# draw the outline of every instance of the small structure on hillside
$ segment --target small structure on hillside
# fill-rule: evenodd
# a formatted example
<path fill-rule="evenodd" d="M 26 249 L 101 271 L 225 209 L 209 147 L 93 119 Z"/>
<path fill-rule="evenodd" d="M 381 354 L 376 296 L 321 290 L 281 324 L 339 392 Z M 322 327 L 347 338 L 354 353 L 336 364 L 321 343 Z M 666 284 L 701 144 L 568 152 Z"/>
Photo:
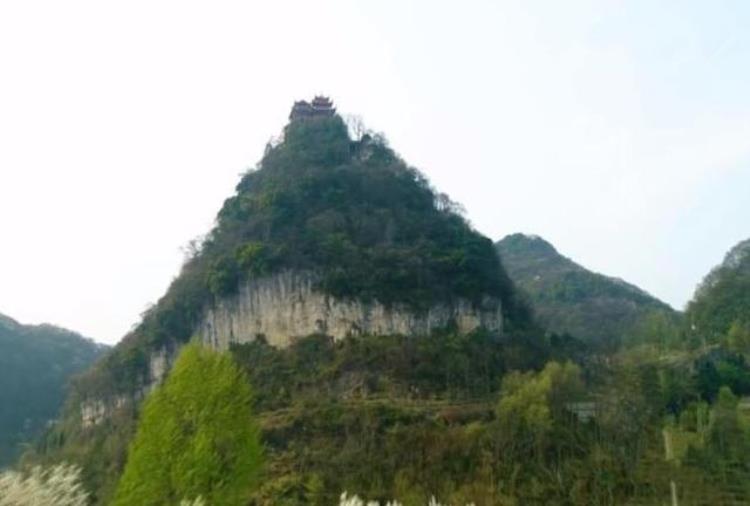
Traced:
<path fill-rule="evenodd" d="M 331 100 L 325 96 L 320 95 L 315 97 L 311 102 L 303 101 L 296 101 L 294 104 L 289 117 L 290 121 L 320 117 L 329 117 L 334 115 L 336 111 Z"/>

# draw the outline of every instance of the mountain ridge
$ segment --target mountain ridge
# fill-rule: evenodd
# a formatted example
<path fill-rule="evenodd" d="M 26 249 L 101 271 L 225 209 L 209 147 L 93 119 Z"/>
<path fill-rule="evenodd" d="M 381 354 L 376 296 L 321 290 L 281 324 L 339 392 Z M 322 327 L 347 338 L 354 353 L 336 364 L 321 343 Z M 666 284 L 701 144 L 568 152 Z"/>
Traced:
<path fill-rule="evenodd" d="M 729 333 L 733 326 L 750 328 L 750 238 L 739 242 L 728 251 L 720 264 L 715 267 L 705 276 L 696 289 L 693 297 L 687 306 L 686 315 L 693 334 L 700 334 L 702 338 L 712 341 L 722 340 Z"/>
<path fill-rule="evenodd" d="M 510 277 L 528 296 L 541 323 L 551 331 L 560 334 L 569 333 L 576 337 L 593 342 L 626 340 L 637 331 L 636 326 L 649 311 L 659 312 L 674 318 L 678 314 L 673 308 L 635 285 L 616 277 L 609 276 L 591 271 L 558 252 L 552 244 L 537 235 L 516 233 L 508 235 L 496 243 L 496 247 Z"/>
<path fill-rule="evenodd" d="M 20 452 L 19 445 L 32 443 L 49 421 L 57 416 L 65 394 L 64 388 L 71 377 L 87 368 L 109 348 L 105 345 L 100 344 L 77 333 L 51 324 L 25 325 L 6 315 L 0 313 L 0 403 L 0 461 L 0 465 L 11 463 Z"/>

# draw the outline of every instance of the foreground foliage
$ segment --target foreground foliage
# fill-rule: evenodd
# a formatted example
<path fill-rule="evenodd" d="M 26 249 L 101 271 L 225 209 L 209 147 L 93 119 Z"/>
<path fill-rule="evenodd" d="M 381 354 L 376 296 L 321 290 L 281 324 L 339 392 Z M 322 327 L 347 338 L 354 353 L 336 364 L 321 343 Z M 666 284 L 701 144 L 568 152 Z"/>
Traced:
<path fill-rule="evenodd" d="M 356 495 L 350 496 L 346 493 L 343 493 L 340 499 L 339 506 L 380 506 L 381 503 L 377 501 L 369 501 L 365 502 Z M 395 501 L 386 501 L 383 506 L 402 506 L 401 502 Z M 429 500 L 428 506 L 443 506 L 433 497 Z M 471 503 L 465 506 L 473 506 Z"/>
<path fill-rule="evenodd" d="M 258 431 L 251 417 L 252 392 L 244 374 L 236 367 L 230 356 L 216 353 L 191 343 L 183 349 L 165 383 L 154 391 L 146 400 L 141 418 L 113 504 L 117 505 L 150 504 L 175 504 L 182 498 L 203 498 L 207 504 L 244 505 L 260 469 L 262 454 Z"/>
<path fill-rule="evenodd" d="M 0 506 L 86 506 L 88 502 L 88 495 L 80 483 L 80 469 L 74 466 L 64 464 L 60 464 L 46 469 L 36 466 L 27 473 L 8 471 L 0 473 Z"/>

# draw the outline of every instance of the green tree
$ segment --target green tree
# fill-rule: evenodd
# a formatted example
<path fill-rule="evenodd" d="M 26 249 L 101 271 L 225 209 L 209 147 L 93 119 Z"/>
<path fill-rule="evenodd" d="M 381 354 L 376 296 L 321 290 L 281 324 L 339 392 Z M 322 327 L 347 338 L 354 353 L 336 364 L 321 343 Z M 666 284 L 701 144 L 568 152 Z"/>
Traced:
<path fill-rule="evenodd" d="M 508 438 L 511 453 L 531 449 L 539 459 L 550 441 L 556 422 L 564 420 L 568 403 L 579 399 L 583 390 L 580 368 L 569 362 L 562 364 L 550 361 L 540 373 L 531 372 L 525 373 L 513 372 L 504 378 L 502 386 L 502 395 L 496 410 L 498 422 L 501 428 L 500 432 Z"/>
<path fill-rule="evenodd" d="M 252 392 L 246 377 L 236 365 L 229 354 L 220 354 L 195 344 L 189 344 L 182 350 L 166 382 L 152 393 L 146 401 L 135 438 L 131 446 L 127 463 L 115 496 L 114 505 L 143 505 L 177 504 L 183 499 L 204 498 L 207 504 L 235 505 L 244 504 L 255 483 L 262 461 L 262 451 L 258 429 L 251 416 Z"/>
<path fill-rule="evenodd" d="M 740 320 L 735 320 L 728 331 L 727 340 L 728 347 L 733 351 L 744 353 L 748 352 L 750 349 L 750 324 L 741 322 Z"/>
<path fill-rule="evenodd" d="M 744 461 L 747 440 L 737 411 L 738 400 L 729 387 L 723 385 L 719 391 L 718 397 L 711 414 L 711 423 L 708 436 L 710 448 L 727 461 L 731 463 L 735 461 Z"/>

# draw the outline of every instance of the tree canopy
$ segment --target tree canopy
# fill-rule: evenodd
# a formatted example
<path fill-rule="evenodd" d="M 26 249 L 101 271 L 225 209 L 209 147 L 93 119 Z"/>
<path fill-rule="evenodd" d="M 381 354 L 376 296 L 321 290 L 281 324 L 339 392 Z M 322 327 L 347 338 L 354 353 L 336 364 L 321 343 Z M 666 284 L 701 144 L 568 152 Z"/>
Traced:
<path fill-rule="evenodd" d="M 137 504 L 176 504 L 184 499 L 193 500 L 201 496 L 208 504 L 243 505 L 256 482 L 262 459 L 262 451 L 258 429 L 251 416 L 252 392 L 246 377 L 235 364 L 231 356 L 211 351 L 196 344 L 190 344 L 183 349 L 165 383 L 152 392 L 145 403 L 135 438 L 132 443 L 126 466 L 115 495 L 114 504 L 123 506 Z"/>
<path fill-rule="evenodd" d="M 689 303 L 686 314 L 692 333 L 709 342 L 725 341 L 730 336 L 738 345 L 738 340 L 745 341 L 750 333 L 750 239 L 740 243 L 728 252 L 723 262 L 708 274 L 697 289 L 693 300 Z"/>

